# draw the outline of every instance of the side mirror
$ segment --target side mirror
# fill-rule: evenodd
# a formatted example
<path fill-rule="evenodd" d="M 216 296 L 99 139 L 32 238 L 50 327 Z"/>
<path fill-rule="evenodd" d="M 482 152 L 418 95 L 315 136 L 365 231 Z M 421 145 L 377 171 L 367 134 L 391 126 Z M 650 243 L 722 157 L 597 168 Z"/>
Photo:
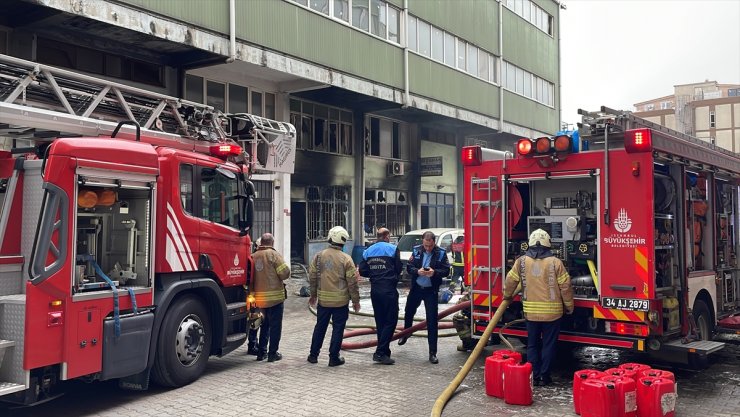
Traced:
<path fill-rule="evenodd" d="M 245 183 L 245 194 L 241 194 L 236 197 L 240 200 L 239 209 L 239 220 L 240 236 L 244 236 L 252 229 L 254 220 L 254 197 L 255 191 L 253 183 L 247 180 Z"/>

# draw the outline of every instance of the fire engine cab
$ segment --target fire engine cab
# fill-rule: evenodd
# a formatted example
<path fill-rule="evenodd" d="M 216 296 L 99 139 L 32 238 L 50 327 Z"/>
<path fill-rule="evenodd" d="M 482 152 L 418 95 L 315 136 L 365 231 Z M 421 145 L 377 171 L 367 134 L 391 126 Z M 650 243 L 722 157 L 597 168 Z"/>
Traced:
<path fill-rule="evenodd" d="M 122 387 L 146 390 L 150 377 L 160 385 L 174 387 L 186 385 L 201 376 L 210 355 L 225 355 L 245 342 L 249 318 L 248 291 L 254 188 L 249 178 L 252 173 L 293 172 L 295 129 L 290 124 L 246 114 L 225 115 L 208 106 L 0 55 L 0 137 L 12 142 L 10 151 L 0 151 L 0 400 L 28 404 L 53 397 L 55 382 L 72 379 L 101 380 L 118 379 Z"/>
<path fill-rule="evenodd" d="M 463 148 L 465 192 L 465 233 L 470 262 L 466 262 L 466 276 L 471 288 L 471 327 L 480 336 L 501 302 L 504 276 L 527 248 L 527 236 L 535 229 L 545 229 L 551 236 L 553 253 L 566 264 L 575 296 L 575 313 L 563 319 L 560 341 L 645 352 L 662 360 L 700 365 L 709 354 L 724 347 L 722 342 L 711 341 L 716 331 L 737 331 L 740 308 L 739 216 L 740 155 L 620 111 L 603 108 L 598 112 L 581 112 L 584 120 L 575 134 L 518 140 L 514 153 L 471 147 Z M 522 316 L 521 305 L 516 297 L 502 323 Z M 526 338 L 526 328 L 514 325 L 503 330 L 505 334 Z"/>

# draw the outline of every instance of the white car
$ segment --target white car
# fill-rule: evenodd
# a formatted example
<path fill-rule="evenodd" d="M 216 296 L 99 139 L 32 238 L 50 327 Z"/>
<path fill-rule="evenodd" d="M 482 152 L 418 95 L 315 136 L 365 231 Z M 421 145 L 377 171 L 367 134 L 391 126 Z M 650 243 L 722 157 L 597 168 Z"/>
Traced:
<path fill-rule="evenodd" d="M 425 231 L 429 231 L 433 232 L 436 238 L 436 245 L 446 250 L 449 261 L 451 265 L 453 261 L 452 254 L 452 245 L 456 238 L 464 235 L 464 229 L 446 228 L 432 228 L 430 229 L 421 229 L 408 232 L 400 238 L 397 245 L 400 251 L 400 255 L 403 266 L 402 280 L 408 280 L 406 269 L 406 265 L 412 253 L 413 247 L 422 244 L 422 236 Z"/>

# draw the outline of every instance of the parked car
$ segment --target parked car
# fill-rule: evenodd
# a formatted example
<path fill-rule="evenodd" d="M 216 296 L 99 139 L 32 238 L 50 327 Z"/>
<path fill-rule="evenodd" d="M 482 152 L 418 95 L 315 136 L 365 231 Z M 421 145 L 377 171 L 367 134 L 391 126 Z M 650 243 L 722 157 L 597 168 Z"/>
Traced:
<path fill-rule="evenodd" d="M 422 236 L 425 231 L 429 231 L 433 232 L 436 238 L 436 245 L 446 250 L 449 262 L 452 264 L 452 245 L 456 238 L 464 235 L 464 229 L 446 228 L 432 228 L 430 229 L 422 229 L 410 231 L 400 238 L 397 245 L 400 250 L 400 254 L 403 267 L 402 280 L 408 280 L 408 275 L 406 271 L 406 265 L 411 255 L 414 246 L 422 244 Z"/>

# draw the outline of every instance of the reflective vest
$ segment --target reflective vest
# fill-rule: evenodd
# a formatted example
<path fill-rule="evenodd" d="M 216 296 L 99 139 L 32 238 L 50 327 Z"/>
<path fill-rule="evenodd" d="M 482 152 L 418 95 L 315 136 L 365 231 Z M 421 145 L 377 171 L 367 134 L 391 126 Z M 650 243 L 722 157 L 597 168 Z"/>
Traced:
<path fill-rule="evenodd" d="M 569 313 L 573 311 L 574 306 L 573 295 L 570 281 L 570 277 L 561 260 L 553 256 L 539 259 L 535 259 L 525 255 L 516 260 L 514 266 L 507 274 L 504 291 L 504 297 L 511 297 L 517 285 L 521 280 L 523 291 L 522 301 L 525 318 L 530 321 L 547 322 L 556 320 L 562 316 L 565 311 Z"/>
<path fill-rule="evenodd" d="M 360 302 L 358 281 L 355 277 L 355 266 L 352 258 L 337 247 L 331 246 L 317 254 L 313 259 L 309 267 L 309 273 L 310 293 L 317 296 L 319 304 L 323 307 L 340 307 L 348 305 L 350 298 L 356 305 Z"/>
<path fill-rule="evenodd" d="M 290 269 L 278 252 L 271 247 L 264 246 L 260 246 L 252 256 L 255 272 L 253 288 L 252 289 L 256 307 L 261 308 L 268 308 L 277 305 L 285 300 L 285 289 L 283 283 L 290 275 Z"/>

